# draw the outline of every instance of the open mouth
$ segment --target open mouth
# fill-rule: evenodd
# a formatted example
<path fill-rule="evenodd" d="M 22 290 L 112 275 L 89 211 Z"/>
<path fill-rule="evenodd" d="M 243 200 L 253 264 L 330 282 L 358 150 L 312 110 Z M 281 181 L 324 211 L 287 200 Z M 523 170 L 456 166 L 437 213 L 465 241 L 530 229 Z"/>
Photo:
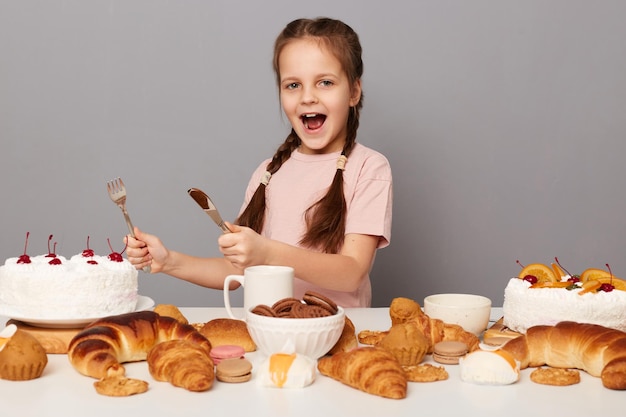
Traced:
<path fill-rule="evenodd" d="M 324 124 L 326 117 L 325 115 L 316 113 L 312 113 L 310 114 L 305 114 L 301 116 L 301 119 L 305 128 L 312 130 L 318 129 Z"/>

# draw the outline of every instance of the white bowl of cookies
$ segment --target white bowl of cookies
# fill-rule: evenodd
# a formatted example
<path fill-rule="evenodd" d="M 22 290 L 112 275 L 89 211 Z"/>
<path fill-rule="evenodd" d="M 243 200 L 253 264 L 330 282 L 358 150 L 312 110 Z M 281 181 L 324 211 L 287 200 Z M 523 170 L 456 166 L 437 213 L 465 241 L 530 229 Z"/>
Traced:
<path fill-rule="evenodd" d="M 259 351 L 268 356 L 278 353 L 297 353 L 316 360 L 328 353 L 338 340 L 343 330 L 345 322 L 345 311 L 329 299 L 319 294 L 307 292 L 301 300 L 291 298 L 279 300 L 272 306 L 259 305 L 252 308 L 246 312 L 246 322 L 250 335 L 256 344 Z"/>

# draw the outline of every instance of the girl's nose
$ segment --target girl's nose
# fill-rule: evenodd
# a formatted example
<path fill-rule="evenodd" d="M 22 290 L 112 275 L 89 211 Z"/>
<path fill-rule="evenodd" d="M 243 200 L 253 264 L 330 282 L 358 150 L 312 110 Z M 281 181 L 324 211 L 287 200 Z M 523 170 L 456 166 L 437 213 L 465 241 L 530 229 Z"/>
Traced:
<path fill-rule="evenodd" d="M 304 88 L 302 91 L 302 95 L 301 100 L 303 104 L 313 104 L 318 102 L 318 100 L 313 88 Z"/>

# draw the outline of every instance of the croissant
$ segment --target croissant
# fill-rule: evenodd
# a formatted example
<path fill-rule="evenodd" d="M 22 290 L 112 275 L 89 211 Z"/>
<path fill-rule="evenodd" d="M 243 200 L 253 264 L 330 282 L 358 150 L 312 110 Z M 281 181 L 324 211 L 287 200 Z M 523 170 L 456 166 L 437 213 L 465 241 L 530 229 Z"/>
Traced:
<path fill-rule="evenodd" d="M 476 335 L 463 329 L 460 325 L 446 323 L 439 319 L 434 319 L 422 312 L 417 303 L 412 304 L 418 309 L 411 313 L 403 309 L 404 319 L 394 314 L 397 310 L 394 306 L 397 300 L 402 300 L 403 307 L 407 305 L 406 298 L 393 299 L 390 309 L 390 315 L 394 324 L 414 322 L 417 326 L 430 342 L 427 353 L 431 354 L 436 343 L 443 341 L 459 341 L 467 344 L 470 352 L 478 349 L 480 341 Z M 379 331 L 363 330 L 358 335 L 359 343 L 371 345 L 377 345 L 390 331 Z"/>
<path fill-rule="evenodd" d="M 211 388 L 215 377 L 214 363 L 209 354 L 203 347 L 193 342 L 186 340 L 170 340 L 158 344 L 149 351 L 147 358 L 150 373 L 155 380 L 169 382 L 175 386 L 184 388 L 190 391 L 196 392 L 205 391 Z"/>
<path fill-rule="evenodd" d="M 125 372 L 122 363 L 145 360 L 151 348 L 161 342 L 179 339 L 189 340 L 201 346 L 208 353 L 211 348 L 210 342 L 191 325 L 180 323 L 176 319 L 160 315 L 152 311 L 142 311 L 107 317 L 97 320 L 75 335 L 69 343 L 68 352 L 69 361 L 77 371 L 84 375 L 99 379 L 112 374 L 124 376 Z"/>
<path fill-rule="evenodd" d="M 570 322 L 561 322 L 554 326 L 535 326 L 528 329 L 526 334 L 511 340 L 504 345 L 502 349 L 511 353 L 520 363 L 521 369 L 546 365 L 557 368 L 575 368 L 583 370 L 593 376 L 600 377 L 604 386 L 609 389 L 626 390 L 626 332 L 608 328 L 599 325 Z"/>
<path fill-rule="evenodd" d="M 347 352 L 339 352 L 334 355 L 321 358 L 318 362 L 318 369 L 321 374 L 332 378 L 352 387 L 371 394 L 394 399 L 401 399 L 406 397 L 407 389 L 407 377 L 399 363 L 391 353 L 384 349 L 376 347 L 361 347 Z"/>

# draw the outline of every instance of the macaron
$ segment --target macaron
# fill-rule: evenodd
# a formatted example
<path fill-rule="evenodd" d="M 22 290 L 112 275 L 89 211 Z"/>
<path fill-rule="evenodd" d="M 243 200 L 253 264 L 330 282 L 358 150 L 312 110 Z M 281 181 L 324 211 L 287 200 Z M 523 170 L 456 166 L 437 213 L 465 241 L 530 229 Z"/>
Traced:
<path fill-rule="evenodd" d="M 226 359 L 237 358 L 244 358 L 245 353 L 245 349 L 243 347 L 236 345 L 220 345 L 212 348 L 210 352 L 210 356 L 213 360 L 214 364 L 218 364 L 222 361 Z"/>
<path fill-rule="evenodd" d="M 468 344 L 458 341 L 442 341 L 434 345 L 433 350 L 433 359 L 437 362 L 444 364 L 458 364 L 461 357 L 465 356 L 468 351 Z"/>
<path fill-rule="evenodd" d="M 251 362 L 243 358 L 231 358 L 229 359 L 225 359 L 219 362 L 216 367 L 216 378 L 220 381 L 228 383 L 238 383 L 250 381 L 252 374 L 251 375 L 252 366 Z"/>

